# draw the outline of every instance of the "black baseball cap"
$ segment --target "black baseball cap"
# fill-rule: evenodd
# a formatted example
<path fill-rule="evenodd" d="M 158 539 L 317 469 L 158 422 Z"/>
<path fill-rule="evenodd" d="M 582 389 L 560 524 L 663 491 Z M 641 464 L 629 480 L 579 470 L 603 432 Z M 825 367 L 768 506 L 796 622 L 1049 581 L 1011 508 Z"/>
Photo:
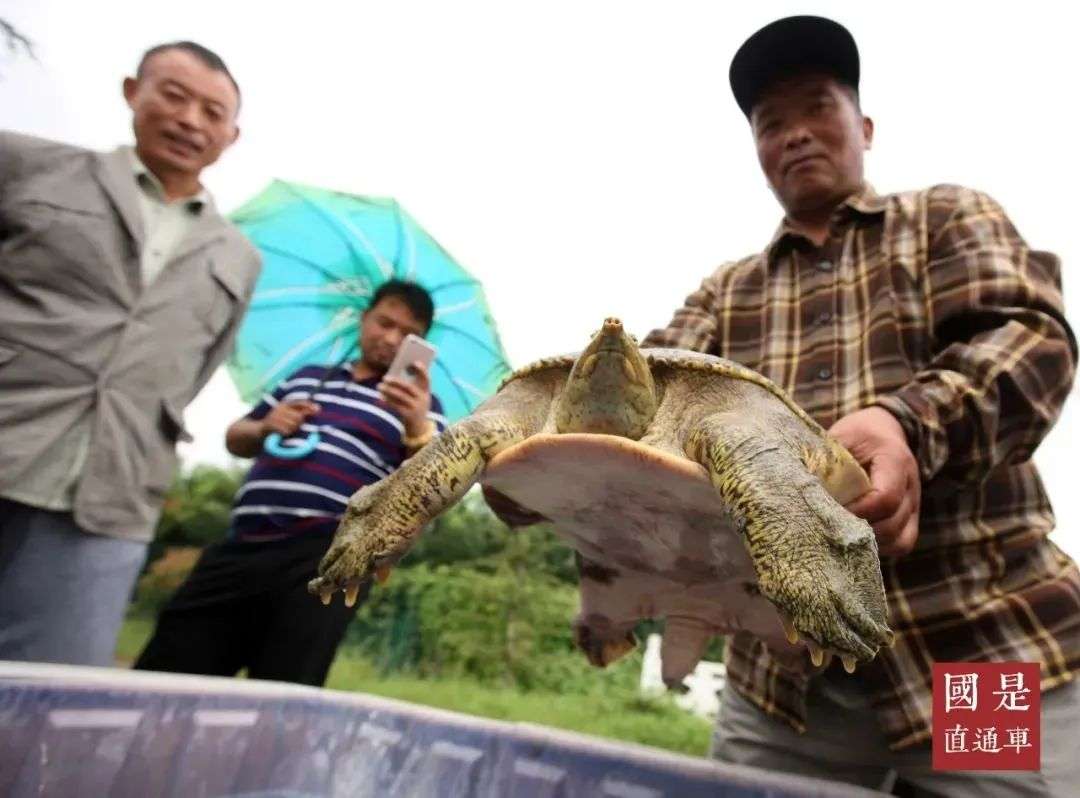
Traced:
<path fill-rule="evenodd" d="M 784 18 L 773 22 L 757 31 L 744 42 L 733 57 L 729 72 L 729 80 L 737 103 L 748 119 L 763 91 L 778 78 L 803 72 L 820 70 L 833 75 L 841 82 L 857 90 L 860 76 L 859 54 L 854 39 L 848 30 L 835 21 L 823 17 L 803 15 Z"/>

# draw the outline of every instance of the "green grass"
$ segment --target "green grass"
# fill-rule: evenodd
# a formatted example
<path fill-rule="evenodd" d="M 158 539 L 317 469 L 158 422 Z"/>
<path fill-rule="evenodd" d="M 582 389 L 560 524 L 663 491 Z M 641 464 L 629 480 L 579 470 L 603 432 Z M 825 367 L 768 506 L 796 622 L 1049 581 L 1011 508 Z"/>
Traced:
<path fill-rule="evenodd" d="M 652 699 L 641 697 L 628 689 L 615 689 L 590 695 L 523 692 L 514 689 L 494 687 L 463 679 L 424 679 L 398 674 L 382 677 L 368 661 L 348 654 L 344 648 L 332 667 L 326 686 L 331 689 L 366 693 L 498 720 L 534 723 L 602 737 L 648 745 L 690 755 L 705 756 L 711 728 L 706 721 L 681 710 L 665 697 Z M 131 665 L 153 630 L 153 619 L 131 613 L 122 627 L 116 654 L 117 665 Z"/>
<path fill-rule="evenodd" d="M 116 651 L 114 657 L 117 665 L 129 667 L 137 657 L 148 640 L 154 628 L 154 619 L 143 615 L 129 614 L 125 620 L 121 628 Z"/>
<path fill-rule="evenodd" d="M 653 746 L 691 755 L 705 756 L 711 728 L 709 723 L 680 709 L 668 697 L 646 698 L 626 690 L 590 695 L 529 692 L 493 687 L 462 679 L 423 679 L 401 675 L 380 677 L 367 661 L 347 656 L 339 656 L 332 667 L 326 686 L 332 689 L 357 691 L 498 720 L 535 723 L 592 735 Z"/>

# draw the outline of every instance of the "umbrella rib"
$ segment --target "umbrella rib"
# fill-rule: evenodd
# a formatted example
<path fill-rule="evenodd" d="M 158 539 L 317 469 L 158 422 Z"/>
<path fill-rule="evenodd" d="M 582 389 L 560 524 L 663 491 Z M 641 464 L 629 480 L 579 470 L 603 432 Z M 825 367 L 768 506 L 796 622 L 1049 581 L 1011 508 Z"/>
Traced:
<path fill-rule="evenodd" d="M 435 318 L 440 319 L 444 317 L 467 309 L 477 304 L 477 300 L 475 297 L 452 305 L 443 306 L 435 311 Z"/>
<path fill-rule="evenodd" d="M 283 187 L 325 222 L 329 224 L 330 228 L 342 239 L 351 254 L 355 257 L 359 254 L 350 238 L 342 233 L 337 224 L 338 220 L 336 216 L 329 213 L 316 202 L 295 186 L 285 181 Z"/>
<path fill-rule="evenodd" d="M 305 266 L 312 268 L 328 279 L 333 280 L 339 280 L 340 276 L 330 271 L 324 266 L 295 253 L 269 245 L 259 243 L 258 248 L 268 253 L 291 259 Z"/>
<path fill-rule="evenodd" d="M 416 268 L 415 255 L 415 244 L 411 235 L 404 222 L 404 214 L 399 204 L 395 200 L 394 205 L 394 214 L 397 221 L 399 262 L 395 264 L 405 279 L 415 281 Z M 401 253 L 405 253 L 404 257 L 407 262 L 402 270 L 401 265 Z"/>
<path fill-rule="evenodd" d="M 278 308 L 282 306 L 295 307 L 314 307 L 341 306 L 350 307 L 360 310 L 360 304 L 350 300 L 363 298 L 370 299 L 370 293 L 353 292 L 349 293 L 327 287 L 298 287 L 290 288 L 269 289 L 253 295 L 250 305 L 251 310 Z"/>
<path fill-rule="evenodd" d="M 473 408 L 468 396 L 457 383 L 448 368 L 436 358 L 434 362 L 436 366 L 445 374 L 450 384 L 458 394 L 459 398 L 464 404 L 468 412 L 471 412 Z"/>
<path fill-rule="evenodd" d="M 288 365 L 298 354 L 309 351 L 316 346 L 335 337 L 355 324 L 355 319 L 349 318 L 344 321 L 336 321 L 296 344 L 292 347 L 267 369 L 259 387 L 260 392 L 281 372 L 285 369 Z"/>
<path fill-rule="evenodd" d="M 391 277 L 393 273 L 393 267 L 370 242 L 363 232 L 331 210 L 320 205 L 289 184 L 285 184 L 288 189 L 319 216 L 329 223 L 331 228 L 342 238 L 353 256 L 359 260 L 359 254 L 351 238 L 343 233 L 340 228 L 344 227 L 346 231 L 357 238 L 375 261 L 385 278 Z"/>
<path fill-rule="evenodd" d="M 467 279 L 457 279 L 450 282 L 444 283 L 434 286 L 428 287 L 429 293 L 433 293 L 447 289 L 462 286 L 481 286 L 480 281 L 475 278 L 469 278 Z"/>
<path fill-rule="evenodd" d="M 469 382 L 456 378 L 450 378 L 455 385 L 465 389 L 472 393 L 478 398 L 483 399 L 487 397 L 487 393 Z"/>
<path fill-rule="evenodd" d="M 497 360 L 507 365 L 509 371 L 509 365 L 504 353 L 498 350 L 493 348 L 481 339 L 453 325 L 438 322 L 434 326 L 451 331 L 469 340 Z"/>

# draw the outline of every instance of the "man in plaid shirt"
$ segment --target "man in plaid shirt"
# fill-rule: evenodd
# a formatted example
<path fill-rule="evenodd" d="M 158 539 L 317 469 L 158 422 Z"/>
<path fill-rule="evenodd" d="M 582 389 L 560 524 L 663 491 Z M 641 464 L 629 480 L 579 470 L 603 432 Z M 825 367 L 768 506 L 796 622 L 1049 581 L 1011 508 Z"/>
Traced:
<path fill-rule="evenodd" d="M 1056 419 L 1073 381 L 1077 344 L 1064 316 L 1058 258 L 1028 248 L 998 204 L 983 193 L 948 184 L 908 193 L 879 196 L 863 181 L 863 155 L 872 141 L 873 123 L 859 110 L 857 46 L 846 28 L 820 17 L 792 17 L 770 24 L 750 37 L 734 56 L 729 76 L 736 100 L 750 122 L 761 167 L 786 216 L 764 252 L 722 266 L 691 294 L 665 329 L 652 331 L 644 345 L 685 348 L 726 357 L 756 369 L 790 392 L 796 401 L 851 450 L 870 474 L 873 490 L 848 508 L 871 522 L 877 537 L 896 644 L 850 677 L 835 666 L 787 668 L 759 641 L 741 633 L 728 640 L 728 679 L 712 752 L 718 759 L 883 787 L 896 777 L 946 795 L 1066 795 L 1080 785 L 1080 690 L 1072 678 L 1080 666 L 1080 571 L 1048 538 L 1055 519 L 1030 455 Z M 1008 661 L 1040 662 L 1042 682 L 1042 772 L 932 772 L 930 758 L 932 663 L 939 661 Z"/>

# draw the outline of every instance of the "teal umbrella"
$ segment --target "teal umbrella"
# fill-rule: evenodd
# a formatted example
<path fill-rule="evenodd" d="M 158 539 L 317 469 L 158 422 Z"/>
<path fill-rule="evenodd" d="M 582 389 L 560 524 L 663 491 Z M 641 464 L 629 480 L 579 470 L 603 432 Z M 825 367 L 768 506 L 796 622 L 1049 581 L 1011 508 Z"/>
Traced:
<path fill-rule="evenodd" d="M 429 291 L 435 304 L 435 317 L 428 339 L 438 350 L 431 372 L 433 388 L 451 422 L 462 418 L 494 392 L 510 368 L 480 283 L 465 270 L 392 199 L 357 196 L 275 180 L 267 188 L 232 214 L 231 219 L 262 253 L 263 267 L 247 314 L 238 333 L 234 352 L 226 366 L 243 399 L 251 403 L 303 365 L 338 363 L 355 352 L 359 318 L 378 286 L 392 277 L 417 282 Z"/>

